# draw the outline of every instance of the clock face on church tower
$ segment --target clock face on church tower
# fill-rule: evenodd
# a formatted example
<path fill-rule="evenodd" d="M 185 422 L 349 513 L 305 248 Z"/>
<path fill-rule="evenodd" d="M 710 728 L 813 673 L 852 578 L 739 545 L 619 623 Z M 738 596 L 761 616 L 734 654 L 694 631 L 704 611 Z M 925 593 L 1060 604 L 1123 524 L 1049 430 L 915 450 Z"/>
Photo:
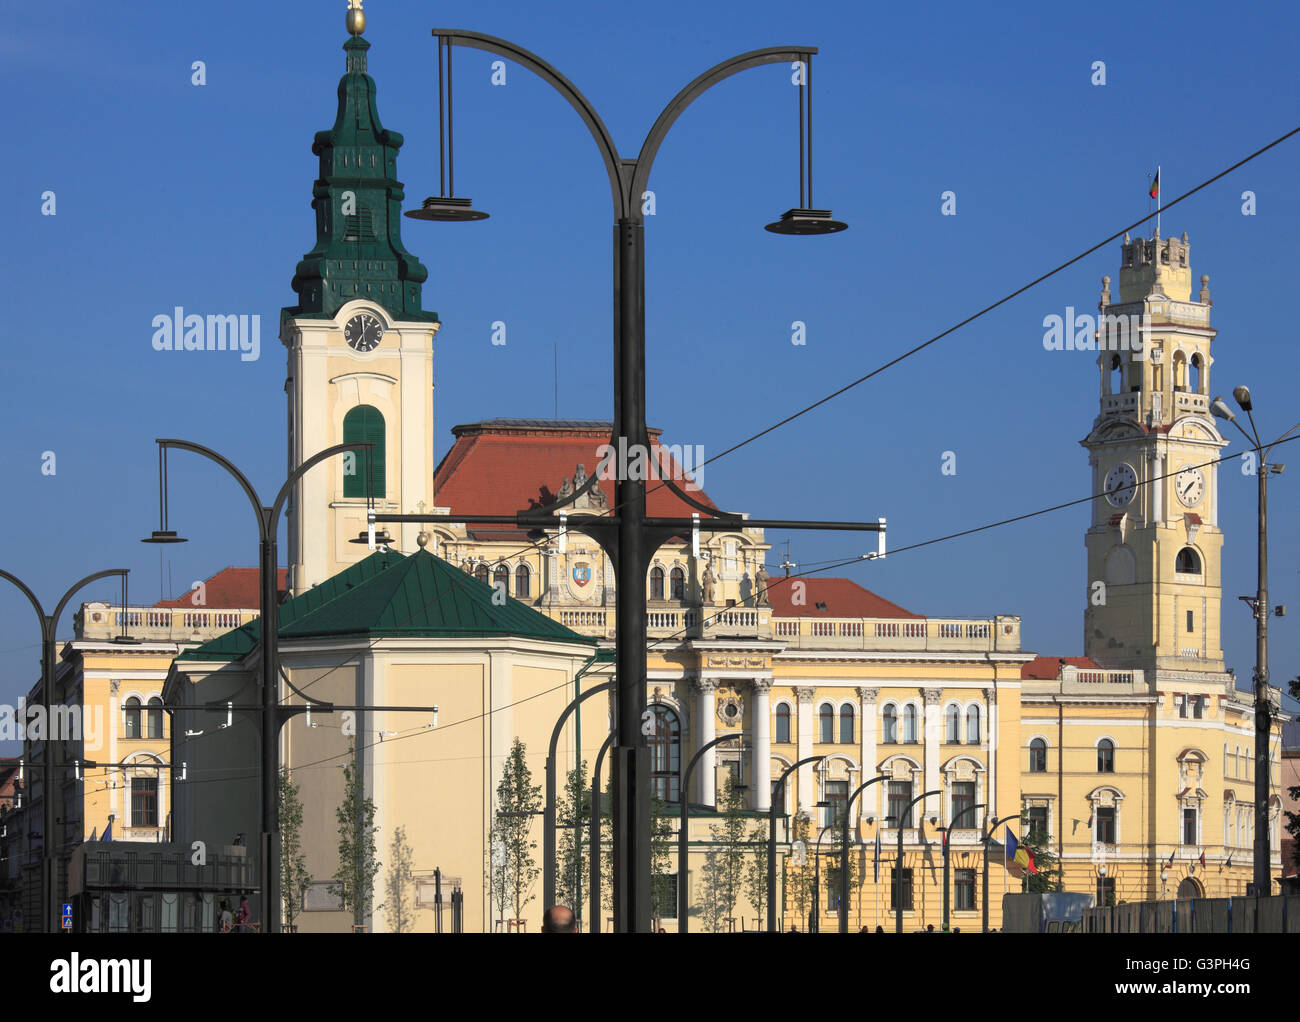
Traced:
<path fill-rule="evenodd" d="M 1105 478 L 1104 489 L 1107 501 L 1114 507 L 1118 508 L 1123 507 L 1131 502 L 1136 492 L 1137 476 L 1133 468 L 1124 462 L 1110 469 Z"/>
<path fill-rule="evenodd" d="M 369 352 L 376 348 L 382 339 L 383 329 L 381 322 L 374 316 L 368 313 L 361 313 L 352 317 L 344 327 L 344 337 L 350 347 L 359 352 Z"/>
<path fill-rule="evenodd" d="M 1189 466 L 1182 469 L 1175 477 L 1175 491 L 1180 502 L 1187 507 L 1195 507 L 1201 500 L 1205 491 L 1205 478 L 1199 467 Z"/>

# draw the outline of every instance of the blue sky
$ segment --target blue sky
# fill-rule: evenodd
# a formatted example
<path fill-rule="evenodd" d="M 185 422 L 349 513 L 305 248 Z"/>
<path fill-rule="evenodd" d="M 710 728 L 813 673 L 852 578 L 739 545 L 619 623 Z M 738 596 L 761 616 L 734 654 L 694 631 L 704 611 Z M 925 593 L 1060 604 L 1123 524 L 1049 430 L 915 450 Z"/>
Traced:
<path fill-rule="evenodd" d="M 369 60 L 384 125 L 407 136 L 398 165 L 410 206 L 438 189 L 433 23 L 506 37 L 550 61 L 588 95 L 626 155 L 634 155 L 663 104 L 707 66 L 749 49 L 780 44 L 815 45 L 815 200 L 852 226 L 830 239 L 780 238 L 761 227 L 797 201 L 796 105 L 788 68 L 766 67 L 735 76 L 696 102 L 669 133 L 651 179 L 658 211 L 647 223 L 648 408 L 668 441 L 719 451 L 888 360 L 1147 213 L 1146 176 L 1161 163 L 1171 198 L 1300 123 L 1292 65 L 1297 13 L 1276 4 L 1066 7 L 663 2 L 650 9 L 591 4 L 369 2 Z M 245 498 L 222 473 L 195 458 L 173 458 L 172 523 L 192 541 L 160 554 L 137 540 L 156 525 L 156 436 L 178 436 L 220 449 L 269 497 L 285 476 L 284 351 L 273 335 L 296 262 L 314 243 L 312 134 L 334 123 L 345 4 L 50 3 L 9 8 L 0 54 L 10 142 L 0 177 L 9 241 L 0 257 L 6 296 L 7 386 L 0 410 L 9 543 L 0 562 L 51 604 L 72 580 L 105 567 L 131 567 L 133 601 L 151 602 L 227 565 L 256 563 L 256 530 Z M 774 517 L 888 519 L 896 547 L 1087 495 L 1090 479 L 1083 439 L 1098 408 L 1092 355 L 1042 350 L 1044 316 L 1095 309 L 1102 274 L 1119 277 L 1116 243 L 893 369 L 706 470 L 705 488 L 723 507 Z M 517 66 L 494 88 L 487 53 L 456 53 L 457 186 L 493 217 L 468 226 L 403 222 L 405 244 L 431 269 L 423 304 L 438 311 L 438 454 L 446 452 L 452 424 L 496 416 L 552 416 L 552 353 L 558 351 L 561 417 L 610 415 L 610 201 L 603 167 L 581 121 L 551 89 Z M 1193 274 L 1209 273 L 1215 309 L 1214 392 L 1251 384 L 1262 431 L 1277 436 L 1300 420 L 1295 329 L 1288 299 L 1297 273 L 1299 135 L 1168 213 L 1164 234 L 1189 232 Z M 933 615 L 1021 614 L 1025 649 L 1070 656 L 1082 652 L 1086 506 L 843 572 L 910 609 Z M 1223 471 L 1224 645 L 1239 678 L 1250 678 L 1254 622 L 1235 596 L 1254 592 L 1254 478 Z M 1300 673 L 1300 504 L 1295 471 L 1273 481 L 1271 597 L 1296 613 L 1272 624 L 1273 683 Z M 262 357 L 153 351 L 151 318 L 178 305 L 197 312 L 261 314 Z M 26 601 L 8 587 L 0 590 L 0 701 L 12 702 L 37 678 L 38 634 Z M 840 534 L 798 534 L 791 553 L 802 565 L 853 555 L 871 542 Z M 792 321 L 807 323 L 807 345 L 790 344 Z M 112 581 L 86 590 L 83 599 L 114 597 Z M 945 190 L 957 193 L 957 216 L 940 215 Z M 507 345 L 490 344 L 492 322 L 507 323 Z M 56 192 L 57 215 L 40 215 L 44 191 Z M 1242 216 L 1242 191 L 1256 193 L 1257 215 Z M 42 452 L 56 452 L 57 474 L 41 475 Z M 956 453 L 957 475 L 940 474 L 943 452 Z M 206 86 L 191 85 L 193 61 L 206 63 Z M 1090 84 L 1096 60 L 1105 61 L 1106 85 Z"/>

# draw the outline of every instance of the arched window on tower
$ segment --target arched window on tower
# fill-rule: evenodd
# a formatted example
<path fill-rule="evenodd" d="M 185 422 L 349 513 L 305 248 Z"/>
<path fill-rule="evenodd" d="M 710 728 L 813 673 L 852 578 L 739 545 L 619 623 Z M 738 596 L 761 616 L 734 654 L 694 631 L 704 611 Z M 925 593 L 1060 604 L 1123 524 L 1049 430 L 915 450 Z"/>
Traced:
<path fill-rule="evenodd" d="M 649 599 L 654 600 L 664 600 L 664 572 L 661 567 L 656 566 L 651 569 L 649 577 Z"/>
<path fill-rule="evenodd" d="M 1185 354 L 1181 351 L 1175 351 L 1173 358 L 1173 392 L 1187 392 L 1187 366 Z"/>
<path fill-rule="evenodd" d="M 789 704 L 781 703 L 776 710 L 776 733 L 774 741 L 778 743 L 787 744 L 791 739 L 791 712 Z"/>
<path fill-rule="evenodd" d="M 1109 378 L 1109 390 L 1111 395 L 1118 395 L 1123 393 L 1123 364 L 1119 354 L 1112 354 L 1110 359 Z"/>
<path fill-rule="evenodd" d="M 515 579 L 515 595 L 517 599 L 525 599 L 531 597 L 531 571 L 527 565 L 522 563 L 516 568 Z"/>
<path fill-rule="evenodd" d="M 685 597 L 685 574 L 682 568 L 678 567 L 674 567 L 671 571 L 670 576 L 670 598 L 674 600 L 683 600 Z"/>
<path fill-rule="evenodd" d="M 1201 574 L 1201 562 L 1199 556 L 1194 549 L 1187 547 L 1180 550 L 1176 559 L 1176 572 L 1182 574 Z"/>
<path fill-rule="evenodd" d="M 1202 395 L 1206 394 L 1205 383 L 1204 362 L 1200 353 L 1194 353 L 1191 359 L 1191 373 L 1190 386 L 1191 392 Z"/>
<path fill-rule="evenodd" d="M 360 405 L 348 411 L 343 420 L 343 439 L 344 443 L 370 441 L 374 446 L 370 450 L 373 454 L 373 490 L 375 498 L 383 498 L 385 494 L 385 426 L 382 414 L 374 406 Z M 368 453 L 365 449 L 347 453 L 343 459 L 344 466 L 343 493 L 345 498 L 364 498 L 369 497 L 367 467 Z"/>

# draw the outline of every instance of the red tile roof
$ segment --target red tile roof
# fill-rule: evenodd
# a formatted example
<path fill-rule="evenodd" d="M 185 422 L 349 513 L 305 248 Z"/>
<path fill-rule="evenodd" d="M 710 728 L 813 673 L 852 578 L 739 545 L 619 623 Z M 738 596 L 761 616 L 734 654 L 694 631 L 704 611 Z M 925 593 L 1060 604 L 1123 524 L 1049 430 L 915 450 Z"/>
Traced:
<path fill-rule="evenodd" d="M 845 578 L 786 578 L 774 575 L 768 584 L 768 596 L 771 602 L 773 617 L 890 618 L 923 619 L 924 615 L 915 614 Z M 801 602 L 794 604 L 795 585 L 804 584 Z"/>
<path fill-rule="evenodd" d="M 1038 656 L 1033 660 L 1021 666 L 1021 679 L 1055 680 L 1059 677 L 1061 668 L 1067 665 L 1087 669 L 1100 670 L 1101 666 L 1088 657 L 1066 657 Z"/>
<path fill-rule="evenodd" d="M 257 609 L 259 605 L 259 569 L 227 567 L 204 581 L 204 601 L 202 606 L 212 609 Z M 153 606 L 163 608 L 170 607 L 174 608 L 195 606 L 192 589 L 177 599 L 159 601 Z M 286 589 L 287 569 L 281 568 L 278 572 L 277 591 L 283 593 Z"/>
<path fill-rule="evenodd" d="M 594 474 L 600 461 L 596 450 L 610 441 L 610 423 L 584 421 L 500 419 L 455 426 L 453 432 L 457 439 L 434 473 L 435 504 L 454 513 L 507 514 L 553 504 L 564 480 L 572 480 L 577 465 L 582 464 L 588 475 Z M 652 516 L 688 517 L 696 510 L 654 479 L 647 481 L 647 513 Z M 658 441 L 662 430 L 651 429 L 650 443 L 674 470 L 674 482 L 700 503 L 717 508 L 702 490 L 688 489 L 677 460 Z M 469 531 L 476 539 L 518 539 L 522 533 L 496 527 Z M 601 479 L 597 484 L 611 509 L 614 505 L 614 481 Z"/>

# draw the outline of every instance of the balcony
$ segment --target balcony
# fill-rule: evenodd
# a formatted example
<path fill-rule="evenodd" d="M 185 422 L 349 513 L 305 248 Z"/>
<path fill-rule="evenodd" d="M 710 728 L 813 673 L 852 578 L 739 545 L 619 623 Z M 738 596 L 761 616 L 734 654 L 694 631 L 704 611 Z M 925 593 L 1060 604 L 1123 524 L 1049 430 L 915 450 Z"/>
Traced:
<path fill-rule="evenodd" d="M 257 609 L 229 609 L 132 607 L 126 610 L 101 603 L 86 603 L 74 617 L 74 634 L 78 640 L 108 642 L 125 633 L 133 639 L 152 642 L 197 643 L 208 641 L 256 619 Z"/>

